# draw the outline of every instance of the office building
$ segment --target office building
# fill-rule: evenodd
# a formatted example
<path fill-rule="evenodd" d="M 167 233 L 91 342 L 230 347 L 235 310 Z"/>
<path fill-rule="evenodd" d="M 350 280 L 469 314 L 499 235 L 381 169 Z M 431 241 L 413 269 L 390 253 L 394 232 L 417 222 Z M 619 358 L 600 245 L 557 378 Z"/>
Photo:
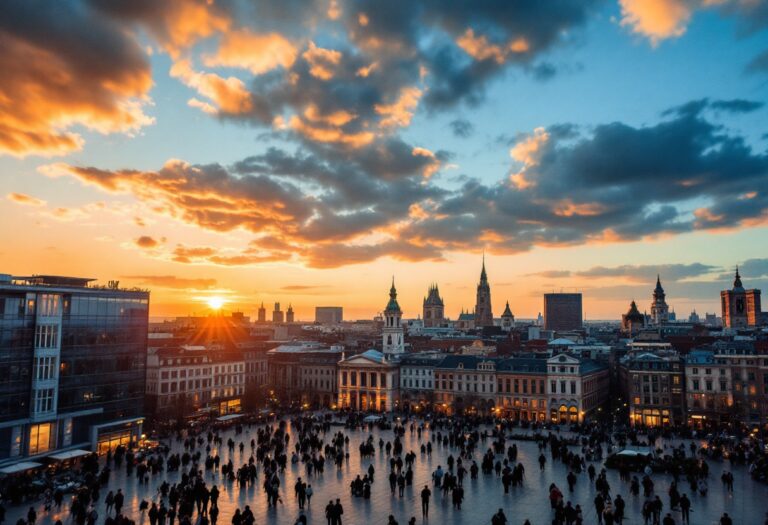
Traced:
<path fill-rule="evenodd" d="M 544 330 L 563 331 L 577 330 L 582 328 L 582 295 L 579 293 L 550 293 L 544 295 Z"/>
<path fill-rule="evenodd" d="M 145 370 L 147 343 L 149 291 L 120 289 L 117 281 L 105 287 L 92 286 L 93 279 L 42 275 L 18 278 L 3 274 L 0 278 L 0 425 L 0 464 L 17 462 L 22 459 L 39 458 L 67 449 L 86 449 L 103 453 L 118 446 L 137 442 L 141 435 L 144 412 Z"/>
<path fill-rule="evenodd" d="M 343 307 L 333 306 L 319 306 L 315 308 L 315 322 L 320 324 L 329 325 L 340 324 L 343 320 Z"/>

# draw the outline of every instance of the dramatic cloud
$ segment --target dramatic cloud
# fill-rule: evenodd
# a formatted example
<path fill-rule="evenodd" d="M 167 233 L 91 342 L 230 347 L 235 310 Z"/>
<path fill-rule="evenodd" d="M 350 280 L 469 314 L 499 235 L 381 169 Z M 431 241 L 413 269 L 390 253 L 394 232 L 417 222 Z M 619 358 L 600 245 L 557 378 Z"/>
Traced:
<path fill-rule="evenodd" d="M 219 233 L 240 230 L 254 235 L 250 246 L 221 251 L 208 247 L 178 247 L 169 257 L 179 262 L 236 265 L 292 260 L 320 268 L 368 262 L 384 256 L 405 260 L 440 260 L 446 252 L 479 250 L 482 246 L 495 253 L 513 253 L 539 246 L 567 246 L 586 243 L 621 242 L 701 230 L 720 230 L 763 224 L 768 216 L 768 156 L 754 152 L 743 139 L 707 118 L 714 111 L 742 112 L 759 108 L 759 104 L 745 100 L 727 101 L 696 100 L 664 112 L 665 119 L 652 126 L 634 127 L 617 122 L 598 126 L 583 135 L 572 125 L 554 125 L 519 138 L 509 151 L 514 163 L 507 178 L 490 186 L 468 177 L 458 189 L 440 188 L 430 177 L 448 154 L 410 146 L 395 138 L 356 149 L 354 156 L 332 149 L 321 155 L 299 149 L 294 152 L 273 148 L 227 167 L 219 165 L 193 165 L 173 159 L 158 171 L 112 170 L 64 165 L 49 165 L 40 170 L 50 176 L 68 175 L 109 192 L 131 193 L 160 213 Z M 629 266 L 614 270 L 629 278 L 635 271 L 647 280 L 658 272 L 676 279 L 710 270 L 706 267 L 683 265 L 649 270 Z M 609 270 L 597 267 L 595 276 L 606 275 Z M 350 118 L 346 115 L 335 115 L 340 122 Z"/>
<path fill-rule="evenodd" d="M 511 150 L 512 159 L 523 165 L 522 169 L 512 169 L 509 183 L 486 185 L 469 178 L 460 190 L 447 196 L 435 205 L 429 218 L 408 225 L 399 235 L 413 242 L 430 243 L 447 250 L 477 249 L 479 243 L 499 252 L 517 252 L 535 246 L 564 246 L 592 242 L 618 242 L 700 230 L 718 230 L 763 224 L 768 217 L 768 156 L 754 152 L 743 138 L 710 121 L 706 116 L 709 110 L 742 108 L 748 104 L 712 102 L 704 100 L 680 106 L 667 113 L 668 118 L 653 126 L 634 127 L 619 123 L 600 125 L 587 135 L 576 135 L 573 126 L 553 126 L 522 138 Z"/>
<path fill-rule="evenodd" d="M 41 207 L 46 205 L 46 201 L 37 198 L 29 195 L 20 193 L 12 192 L 7 195 L 7 199 L 18 204 L 30 206 Z"/>
<path fill-rule="evenodd" d="M 153 122 L 144 112 L 152 82 L 149 64 L 142 48 L 135 39 L 112 20 L 86 7 L 82 1 L 74 0 L 53 5 L 23 0 L 10 0 L 0 3 L 0 122 L 0 153 L 23 157 L 30 154 L 47 156 L 64 154 L 81 148 L 85 140 L 72 128 L 79 126 L 103 133 L 132 133 Z"/>
<path fill-rule="evenodd" d="M 144 285 L 175 289 L 206 289 L 215 287 L 217 283 L 216 279 L 206 278 L 186 278 L 169 275 L 131 275 L 121 277 Z"/>

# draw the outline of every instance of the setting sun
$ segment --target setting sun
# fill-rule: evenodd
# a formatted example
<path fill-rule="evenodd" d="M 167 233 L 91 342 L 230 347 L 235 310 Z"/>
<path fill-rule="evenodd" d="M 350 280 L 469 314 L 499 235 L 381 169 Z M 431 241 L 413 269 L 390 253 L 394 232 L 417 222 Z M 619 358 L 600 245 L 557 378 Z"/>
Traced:
<path fill-rule="evenodd" d="M 207 305 L 213 310 L 218 310 L 222 308 L 225 303 L 225 299 L 219 296 L 214 296 L 206 299 Z"/>

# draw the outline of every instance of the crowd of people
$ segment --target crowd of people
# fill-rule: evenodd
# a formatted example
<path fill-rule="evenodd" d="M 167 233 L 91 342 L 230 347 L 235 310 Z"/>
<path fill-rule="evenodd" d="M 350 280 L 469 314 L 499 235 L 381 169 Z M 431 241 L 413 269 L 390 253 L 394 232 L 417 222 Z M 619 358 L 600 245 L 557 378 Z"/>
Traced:
<path fill-rule="evenodd" d="M 285 474 L 288 465 L 301 471 L 292 488 L 298 510 L 297 525 L 306 525 L 313 494 L 312 479 L 322 475 L 327 465 L 334 465 L 339 475 L 350 460 L 350 437 L 371 429 L 356 414 L 347 418 L 344 431 L 333 425 L 331 418 L 298 417 L 261 424 L 235 424 L 234 433 L 211 427 L 177 433 L 152 453 L 139 455 L 121 447 L 104 459 L 102 466 L 89 460 L 84 484 L 69 499 L 69 520 L 78 525 L 134 525 L 145 518 L 154 525 L 217 525 L 220 517 L 219 501 L 221 490 L 216 482 L 226 484 L 226 490 L 261 489 L 267 508 L 283 505 Z M 638 473 L 623 465 L 619 468 L 620 490 L 612 488 L 601 459 L 637 436 L 616 436 L 603 427 L 594 424 L 566 437 L 554 432 L 532 434 L 537 441 L 539 470 L 547 473 L 547 462 L 560 462 L 567 473 L 563 479 L 552 479 L 547 494 L 551 516 L 515 516 L 516 523 L 564 525 L 582 525 L 587 515 L 601 525 L 621 525 L 628 518 L 626 498 L 642 498 L 641 518 L 645 525 L 688 525 L 694 508 L 690 494 L 707 497 L 710 461 L 724 459 L 725 444 L 716 441 L 700 448 L 692 443 L 667 449 L 671 463 L 666 474 L 672 478 L 665 499 L 656 489 L 651 464 Z M 370 500 L 377 475 L 373 460 L 378 456 L 387 467 L 385 475 L 391 498 L 403 498 L 410 487 L 419 496 L 423 520 L 429 520 L 430 503 L 435 494 L 450 503 L 454 512 L 462 512 L 466 479 L 477 480 L 480 475 L 497 479 L 504 494 L 526 490 L 526 465 L 519 460 L 516 429 L 506 423 L 464 418 L 439 417 L 431 420 L 407 419 L 383 426 L 377 442 L 371 432 L 357 446 L 361 467 L 368 462 L 368 467 L 349 482 L 351 497 Z M 156 486 L 154 497 L 139 502 L 139 517 L 133 512 L 124 512 L 125 496 L 122 489 L 110 490 L 101 502 L 101 494 L 109 483 L 113 469 L 124 469 L 127 477 L 135 477 L 139 485 Z M 416 462 L 430 459 L 435 447 L 439 447 L 446 459 L 432 471 L 430 482 L 419 489 L 413 489 Z M 245 505 L 223 518 L 232 525 L 256 525 L 251 505 Z M 344 509 L 339 497 L 325 505 L 326 525 L 342 525 Z M 63 492 L 47 492 L 43 512 L 60 513 L 64 500 Z M 756 448 L 726 449 L 736 461 L 757 462 Z M 577 485 L 589 483 L 595 496 L 591 502 L 579 501 L 574 496 Z M 39 517 L 35 507 L 30 507 L 25 517 L 20 517 L 15 525 L 34 525 Z M 725 492 L 733 492 L 734 474 L 725 468 L 720 477 Z M 487 518 L 492 525 L 506 525 L 509 521 L 502 508 Z M 416 450 L 405 450 L 404 437 L 407 432 L 416 437 Z M 725 512 L 719 518 L 720 525 L 732 525 L 733 519 Z M 176 473 L 177 482 L 169 484 L 167 473 Z M 5 520 L 5 508 L 0 505 L 0 525 Z M 228 451 L 226 463 L 219 454 L 225 447 Z M 390 514 L 387 525 L 397 525 L 395 517 Z M 690 490 L 680 488 L 684 479 Z"/>

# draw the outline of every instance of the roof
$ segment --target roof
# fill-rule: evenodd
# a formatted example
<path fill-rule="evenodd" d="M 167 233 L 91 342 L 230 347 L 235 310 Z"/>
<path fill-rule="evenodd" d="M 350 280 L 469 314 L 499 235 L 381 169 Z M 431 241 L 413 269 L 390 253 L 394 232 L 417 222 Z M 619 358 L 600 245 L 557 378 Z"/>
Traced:
<path fill-rule="evenodd" d="M 502 314 L 501 317 L 513 317 L 509 304 L 509 303 L 507 300 L 505 309 Z"/>
<path fill-rule="evenodd" d="M 553 340 L 549 342 L 548 343 L 549 346 L 563 346 L 574 345 L 575 343 L 574 341 L 566 338 L 559 338 Z"/>
<path fill-rule="evenodd" d="M 595 360 L 589 359 L 582 359 L 580 368 L 582 375 L 585 374 L 608 369 L 608 365 L 604 363 Z"/>
<path fill-rule="evenodd" d="M 529 358 L 513 358 L 509 359 L 504 359 L 499 362 L 497 366 L 497 371 L 502 372 L 529 373 L 544 374 L 547 370 L 547 363 L 545 359 Z"/>
<path fill-rule="evenodd" d="M 394 282 L 394 276 L 392 282 L 389 294 L 390 298 L 385 309 L 385 313 L 402 313 L 401 309 L 397 301 L 397 293 Z"/>
<path fill-rule="evenodd" d="M 475 319 L 475 313 L 464 312 L 459 315 L 458 320 L 463 321 L 471 321 Z"/>
<path fill-rule="evenodd" d="M 444 368 L 453 369 L 458 368 L 460 364 L 463 369 L 476 369 L 479 362 L 489 361 L 489 359 L 477 356 L 469 355 L 448 355 L 437 365 L 437 368 Z"/>

